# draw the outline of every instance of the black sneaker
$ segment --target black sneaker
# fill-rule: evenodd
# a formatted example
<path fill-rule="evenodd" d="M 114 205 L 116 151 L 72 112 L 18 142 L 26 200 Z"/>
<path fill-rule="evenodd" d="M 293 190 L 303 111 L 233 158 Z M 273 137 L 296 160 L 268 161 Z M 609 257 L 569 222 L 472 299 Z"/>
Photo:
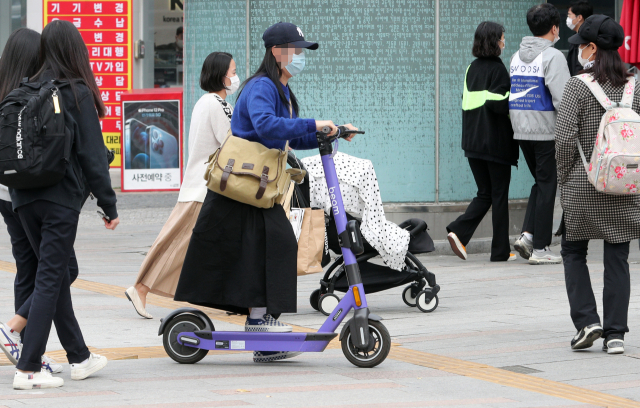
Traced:
<path fill-rule="evenodd" d="M 616 336 L 610 336 L 604 340 L 602 350 L 607 352 L 609 354 L 624 354 L 624 339 Z"/>
<path fill-rule="evenodd" d="M 603 332 L 602 326 L 598 323 L 594 323 L 585 327 L 577 332 L 571 342 L 571 348 L 574 350 L 584 349 L 588 348 L 592 346 L 594 341 L 602 336 Z"/>

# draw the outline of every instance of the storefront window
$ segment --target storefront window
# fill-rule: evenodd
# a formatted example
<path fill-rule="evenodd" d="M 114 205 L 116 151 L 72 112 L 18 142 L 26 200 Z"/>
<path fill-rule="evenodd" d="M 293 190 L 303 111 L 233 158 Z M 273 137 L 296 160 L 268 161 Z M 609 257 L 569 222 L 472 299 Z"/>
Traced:
<path fill-rule="evenodd" d="M 183 86 L 183 1 L 175 0 L 156 0 L 154 3 L 154 40 L 153 50 L 154 60 L 154 87 L 168 87 Z"/>

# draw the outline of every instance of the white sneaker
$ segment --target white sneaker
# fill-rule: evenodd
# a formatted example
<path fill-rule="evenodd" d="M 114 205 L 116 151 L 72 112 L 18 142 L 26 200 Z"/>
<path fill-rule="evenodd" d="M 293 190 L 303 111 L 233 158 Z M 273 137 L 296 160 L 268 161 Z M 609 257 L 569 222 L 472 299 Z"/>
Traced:
<path fill-rule="evenodd" d="M 133 286 L 128 288 L 125 292 L 126 297 L 130 300 L 134 307 L 134 308 L 139 315 L 147 319 L 151 319 L 153 318 L 151 314 L 147 312 L 140 298 L 136 289 Z"/>
<path fill-rule="evenodd" d="M 17 333 L 8 328 L 4 323 L 0 323 L 0 347 L 10 361 L 16 366 L 22 352 L 22 347 L 23 347 L 19 333 Z"/>
<path fill-rule="evenodd" d="M 510 255 L 508 259 L 506 260 L 509 261 L 513 261 L 517 260 L 517 258 L 516 254 L 512 253 L 510 253 Z"/>
<path fill-rule="evenodd" d="M 50 388 L 55 388 L 63 386 L 64 380 L 58 377 L 53 377 L 50 372 L 44 371 L 29 374 L 16 371 L 13 383 L 13 388 L 17 390 L 26 390 Z"/>
<path fill-rule="evenodd" d="M 269 314 L 265 314 L 262 319 L 251 319 L 248 315 L 245 324 L 245 331 L 250 332 L 264 332 L 287 333 L 292 332 L 292 327 L 288 325 L 284 324 L 280 322 Z"/>
<path fill-rule="evenodd" d="M 527 238 L 524 233 L 514 242 L 514 249 L 519 253 L 521 257 L 525 259 L 529 259 L 533 250 L 533 242 Z"/>
<path fill-rule="evenodd" d="M 548 246 L 541 250 L 534 249 L 529 258 L 529 264 L 533 265 L 550 264 L 558 264 L 562 263 L 562 257 L 552 252 Z"/>
<path fill-rule="evenodd" d="M 63 366 L 51 358 L 45 355 L 43 355 L 41 359 L 42 361 L 42 371 L 47 371 L 52 374 L 57 374 L 63 372 Z"/>
<path fill-rule="evenodd" d="M 86 378 L 105 367 L 107 364 L 107 358 L 103 356 L 97 354 L 91 353 L 90 357 L 82 363 L 71 364 L 71 379 L 76 380 L 82 380 Z"/>

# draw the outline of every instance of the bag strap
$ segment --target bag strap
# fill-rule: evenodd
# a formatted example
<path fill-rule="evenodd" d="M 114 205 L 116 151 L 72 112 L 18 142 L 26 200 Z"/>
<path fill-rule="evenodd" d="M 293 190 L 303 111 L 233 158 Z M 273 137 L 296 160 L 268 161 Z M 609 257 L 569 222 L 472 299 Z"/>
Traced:
<path fill-rule="evenodd" d="M 626 107 L 631 108 L 633 104 L 635 88 L 636 83 L 635 79 L 636 78 L 632 76 L 627 79 L 627 83 L 625 86 L 620 104 Z"/>
<path fill-rule="evenodd" d="M 222 106 L 224 112 L 230 121 L 231 121 L 232 117 L 232 110 L 227 102 L 218 95 L 214 93 L 213 94 Z"/>
<path fill-rule="evenodd" d="M 288 107 L 290 115 L 290 119 L 292 119 L 292 105 L 290 99 L 289 101 L 289 105 Z"/>
<path fill-rule="evenodd" d="M 602 88 L 591 74 L 582 74 L 577 76 L 577 78 L 584 82 L 598 101 L 607 111 L 616 108 L 631 108 L 633 103 L 635 84 L 635 78 L 633 77 L 628 78 L 624 89 L 622 98 L 620 102 L 612 102 L 607 96 Z"/>
<path fill-rule="evenodd" d="M 614 108 L 614 105 L 604 92 L 601 86 L 595 80 L 591 74 L 581 74 L 576 77 L 585 83 L 590 90 L 594 96 L 603 107 L 607 111 Z"/>
<path fill-rule="evenodd" d="M 583 150 L 580 142 L 577 136 L 576 138 L 576 142 L 578 149 L 580 155 L 583 163 L 586 169 L 588 169 L 589 165 L 586 159 L 586 157 Z"/>

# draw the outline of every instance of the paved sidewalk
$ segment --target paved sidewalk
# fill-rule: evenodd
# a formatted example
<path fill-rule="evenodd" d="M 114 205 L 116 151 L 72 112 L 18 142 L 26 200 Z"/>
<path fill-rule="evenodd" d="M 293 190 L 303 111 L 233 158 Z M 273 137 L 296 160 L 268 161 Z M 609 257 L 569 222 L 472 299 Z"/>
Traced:
<path fill-rule="evenodd" d="M 402 287 L 367 296 L 371 311 L 383 317 L 394 343 L 389 358 L 375 369 L 358 369 L 349 363 L 335 343 L 322 354 L 305 354 L 292 360 L 263 365 L 253 364 L 249 353 L 213 354 L 196 365 L 180 365 L 167 358 L 157 333 L 160 318 L 179 305 L 169 299 L 151 296 L 148 311 L 154 315 L 153 321 L 139 318 L 121 292 L 133 283 L 144 256 L 175 203 L 176 194 L 120 195 L 119 200 L 122 223 L 115 232 L 104 229 L 91 201 L 83 211 L 76 246 L 80 267 L 80 278 L 72 290 L 74 306 L 88 345 L 111 358 L 108 366 L 96 376 L 80 382 L 69 380 L 69 368 L 65 363 L 65 387 L 55 390 L 13 391 L 11 385 L 14 367 L 0 365 L 0 407 L 46 406 L 61 407 L 211 407 L 252 405 L 262 407 L 443 407 L 640 407 L 640 305 L 637 294 L 640 287 L 640 252 L 633 242 L 631 258 L 632 296 L 625 356 L 609 356 L 600 351 L 601 340 L 590 350 L 572 353 L 568 344 L 574 334 L 565 293 L 562 265 L 533 267 L 522 261 L 495 264 L 488 262 L 488 254 L 471 255 L 467 262 L 452 256 L 427 256 L 420 259 L 435 273 L 441 286 L 439 309 L 427 315 L 404 305 L 401 298 Z M 306 330 L 319 328 L 325 317 L 309 307 L 309 294 L 318 286 L 319 274 L 298 279 L 298 313 L 283 315 L 282 320 Z M 9 319 L 13 308 L 13 269 L 7 233 L 1 232 L 0 241 L 0 318 Z M 596 297 L 601 307 L 602 281 L 602 243 L 593 242 L 589 260 Z M 208 310 L 217 330 L 239 330 L 245 318 Z M 49 340 L 48 352 L 62 362 L 65 358 L 54 329 Z"/>

